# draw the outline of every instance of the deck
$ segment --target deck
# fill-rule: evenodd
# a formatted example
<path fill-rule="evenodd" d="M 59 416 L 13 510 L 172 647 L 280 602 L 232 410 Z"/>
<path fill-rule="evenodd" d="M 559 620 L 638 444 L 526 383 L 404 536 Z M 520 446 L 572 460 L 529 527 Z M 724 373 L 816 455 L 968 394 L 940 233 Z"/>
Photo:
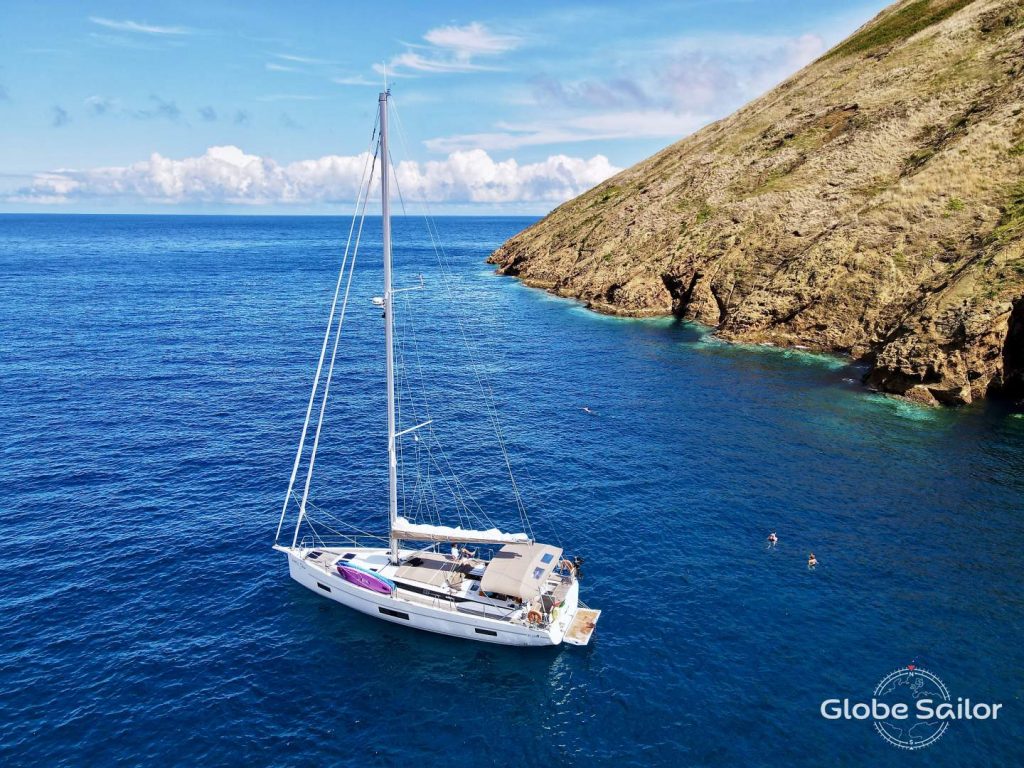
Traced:
<path fill-rule="evenodd" d="M 562 641 L 568 644 L 582 646 L 589 644 L 601 612 L 600 610 L 584 608 L 579 607 Z"/>

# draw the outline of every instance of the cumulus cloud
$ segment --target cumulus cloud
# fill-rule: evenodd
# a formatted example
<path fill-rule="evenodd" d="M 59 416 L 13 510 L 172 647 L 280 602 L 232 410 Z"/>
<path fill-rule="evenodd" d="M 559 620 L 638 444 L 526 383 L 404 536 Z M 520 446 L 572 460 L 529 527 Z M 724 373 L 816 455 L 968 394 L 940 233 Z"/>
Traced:
<path fill-rule="evenodd" d="M 386 66 L 386 72 L 390 75 L 399 77 L 419 73 L 459 73 L 494 69 L 493 65 L 479 64 L 479 57 L 492 57 L 515 49 L 521 45 L 522 39 L 513 35 L 495 33 L 479 22 L 473 22 L 464 26 L 444 26 L 429 30 L 423 37 L 427 44 L 408 45 L 406 51 L 393 57 Z M 385 72 L 385 66 L 375 65 L 374 69 L 380 73 Z"/>
<path fill-rule="evenodd" d="M 278 204 L 303 204 L 353 201 L 368 157 L 365 153 L 353 156 L 329 156 L 286 164 L 247 153 L 234 146 L 211 147 L 201 156 L 174 160 L 155 153 L 147 159 L 127 166 L 49 172 L 35 175 L 31 183 L 7 198 L 8 202 L 50 204 L 101 198 L 162 203 L 219 203 L 253 205 Z M 521 164 L 513 159 L 496 161 L 481 149 L 453 153 L 443 160 L 423 162 L 405 161 L 397 165 L 395 177 L 405 200 L 436 203 L 480 203 L 561 202 L 601 182 L 618 171 L 602 154 L 587 159 L 556 154 L 538 163 Z"/>

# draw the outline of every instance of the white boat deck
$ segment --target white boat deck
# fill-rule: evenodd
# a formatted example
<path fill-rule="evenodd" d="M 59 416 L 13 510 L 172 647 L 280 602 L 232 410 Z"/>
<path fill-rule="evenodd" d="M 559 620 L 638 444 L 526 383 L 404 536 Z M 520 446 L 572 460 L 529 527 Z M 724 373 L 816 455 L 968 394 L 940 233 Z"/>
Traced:
<path fill-rule="evenodd" d="M 501 595 L 490 595 L 480 591 L 480 581 L 487 565 L 486 561 L 475 558 L 462 558 L 457 561 L 446 555 L 431 551 L 403 552 L 403 561 L 399 566 L 392 565 L 384 553 L 361 551 L 357 548 L 319 548 L 306 553 L 305 562 L 321 569 L 328 575 L 337 576 L 336 563 L 343 562 L 374 572 L 394 582 L 398 588 L 396 598 L 453 612 L 467 613 L 504 621 L 525 622 L 529 606 L 520 599 Z M 556 602 L 560 601 L 568 587 L 561 577 L 553 577 L 546 582 L 544 593 Z"/>

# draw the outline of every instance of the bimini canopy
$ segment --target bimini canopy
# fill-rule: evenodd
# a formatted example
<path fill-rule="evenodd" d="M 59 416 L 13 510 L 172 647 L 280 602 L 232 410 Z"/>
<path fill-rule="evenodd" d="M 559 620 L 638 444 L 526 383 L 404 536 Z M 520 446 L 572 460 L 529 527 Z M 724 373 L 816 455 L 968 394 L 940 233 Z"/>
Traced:
<path fill-rule="evenodd" d="M 486 592 L 493 592 L 528 599 L 538 595 L 547 577 L 558 564 L 563 550 L 553 546 L 538 543 L 506 544 L 495 554 L 485 570 L 481 582 L 480 589 Z"/>
<path fill-rule="evenodd" d="M 485 530 L 464 529 L 460 527 L 439 526 L 424 524 L 414 524 L 402 516 L 398 516 L 392 528 L 392 535 L 396 538 L 404 540 L 411 540 L 441 542 L 476 543 L 529 543 L 531 539 L 524 533 L 505 533 L 496 528 Z"/>

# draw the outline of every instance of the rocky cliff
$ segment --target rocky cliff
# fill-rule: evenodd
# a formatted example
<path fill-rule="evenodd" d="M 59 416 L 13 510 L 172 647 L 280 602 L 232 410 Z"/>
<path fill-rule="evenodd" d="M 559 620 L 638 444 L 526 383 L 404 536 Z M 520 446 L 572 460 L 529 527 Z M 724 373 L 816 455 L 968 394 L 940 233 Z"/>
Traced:
<path fill-rule="evenodd" d="M 905 0 L 891 6 L 827 54 L 757 100 L 565 204 L 497 250 L 490 258 L 500 271 L 562 295 L 581 298 L 597 311 L 634 316 L 670 314 L 712 325 L 724 339 L 794 345 L 847 354 L 870 363 L 867 384 L 926 403 L 963 404 L 993 393 L 1024 397 L 1024 4 L 1019 0 Z"/>

